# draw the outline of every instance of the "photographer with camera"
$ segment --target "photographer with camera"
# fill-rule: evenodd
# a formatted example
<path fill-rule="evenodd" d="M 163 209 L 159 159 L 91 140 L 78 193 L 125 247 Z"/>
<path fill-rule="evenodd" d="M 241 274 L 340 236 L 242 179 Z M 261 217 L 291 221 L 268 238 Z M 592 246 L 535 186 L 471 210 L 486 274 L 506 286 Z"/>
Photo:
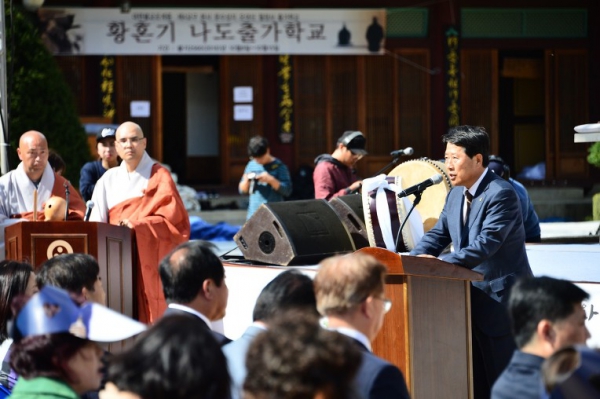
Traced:
<path fill-rule="evenodd" d="M 246 166 L 238 187 L 240 194 L 250 194 L 250 199 L 247 217 L 248 220 L 260 206 L 265 203 L 282 201 L 292 193 L 292 186 L 290 174 L 286 165 L 280 160 L 271 155 L 268 140 L 261 136 L 255 136 L 250 139 L 248 146 L 248 153 L 251 160 Z"/>

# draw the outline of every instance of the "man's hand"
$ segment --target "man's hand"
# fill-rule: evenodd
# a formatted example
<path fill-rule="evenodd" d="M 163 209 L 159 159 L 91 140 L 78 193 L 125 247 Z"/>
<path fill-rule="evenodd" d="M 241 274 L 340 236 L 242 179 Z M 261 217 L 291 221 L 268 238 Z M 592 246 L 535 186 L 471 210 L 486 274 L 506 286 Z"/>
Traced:
<path fill-rule="evenodd" d="M 437 257 L 429 254 L 420 254 L 415 256 L 418 256 L 416 257 L 432 258 L 437 259 Z"/>
<path fill-rule="evenodd" d="M 354 192 L 358 192 L 360 189 L 362 185 L 362 180 L 359 180 L 351 184 L 348 188 L 350 191 Z"/>
<path fill-rule="evenodd" d="M 256 178 L 259 182 L 263 182 L 269 185 L 276 191 L 280 188 L 280 183 L 278 179 L 277 179 L 272 175 L 267 172 L 262 172 L 262 173 L 256 176 Z"/>

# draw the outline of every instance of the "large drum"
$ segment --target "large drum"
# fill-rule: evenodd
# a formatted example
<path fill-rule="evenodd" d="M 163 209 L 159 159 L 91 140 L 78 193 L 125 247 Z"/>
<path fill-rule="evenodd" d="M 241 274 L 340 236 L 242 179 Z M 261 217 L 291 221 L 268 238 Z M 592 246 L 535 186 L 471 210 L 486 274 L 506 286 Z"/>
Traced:
<path fill-rule="evenodd" d="M 424 181 L 436 174 L 441 174 L 443 178 L 441 183 L 428 188 L 423 192 L 421 201 L 416 207 L 422 219 L 424 232 L 429 231 L 437 222 L 444 206 L 446 197 L 452 186 L 445 167 L 444 163 L 424 158 L 423 159 L 407 161 L 399 165 L 390 172 L 388 176 L 398 176 L 402 177 L 401 182 L 402 188 L 405 189 Z M 415 198 L 412 194 L 408 198 L 413 202 Z"/>
<path fill-rule="evenodd" d="M 363 207 L 369 244 L 374 247 L 381 247 L 400 252 L 407 252 L 413 249 L 419 241 L 424 233 L 430 230 L 438 220 L 444 205 L 446 196 L 452 186 L 447 174 L 443 163 L 426 159 L 405 162 L 396 167 L 388 176 L 382 175 L 363 181 Z M 398 198 L 397 193 L 409 187 L 422 182 L 436 174 L 442 174 L 442 183 L 430 187 L 423 193 L 421 201 L 411 214 L 412 203 L 415 199 L 414 195 L 404 198 Z"/>

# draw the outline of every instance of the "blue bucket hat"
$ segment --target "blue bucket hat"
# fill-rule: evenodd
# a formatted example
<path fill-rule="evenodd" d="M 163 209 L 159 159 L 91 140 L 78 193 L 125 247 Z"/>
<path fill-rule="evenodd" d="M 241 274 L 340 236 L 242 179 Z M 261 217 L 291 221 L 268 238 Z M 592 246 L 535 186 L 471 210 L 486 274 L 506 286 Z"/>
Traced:
<path fill-rule="evenodd" d="M 12 327 L 12 335 L 15 339 L 31 336 L 60 333 L 69 333 L 80 338 L 98 342 L 113 342 L 122 340 L 147 330 L 145 325 L 99 304 L 86 302 L 79 306 L 74 302 L 66 291 L 52 286 L 45 286 L 29 300 L 19 313 Z"/>

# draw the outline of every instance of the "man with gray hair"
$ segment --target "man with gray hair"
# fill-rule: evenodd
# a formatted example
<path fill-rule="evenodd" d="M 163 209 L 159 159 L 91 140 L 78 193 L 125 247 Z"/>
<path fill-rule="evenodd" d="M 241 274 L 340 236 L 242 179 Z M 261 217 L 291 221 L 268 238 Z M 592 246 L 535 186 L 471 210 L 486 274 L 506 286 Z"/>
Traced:
<path fill-rule="evenodd" d="M 319 270 L 314 280 L 318 311 L 327 318 L 326 323 L 329 328 L 353 339 L 362 352 L 362 363 L 355 380 L 357 392 L 367 399 L 393 399 L 410 398 L 402 372 L 394 365 L 374 355 L 371 351 L 371 344 L 381 329 L 385 313 L 391 308 L 391 301 L 384 296 L 384 287 L 387 270 L 385 266 L 369 255 L 355 253 L 342 256 L 331 257 L 321 262 Z"/>

